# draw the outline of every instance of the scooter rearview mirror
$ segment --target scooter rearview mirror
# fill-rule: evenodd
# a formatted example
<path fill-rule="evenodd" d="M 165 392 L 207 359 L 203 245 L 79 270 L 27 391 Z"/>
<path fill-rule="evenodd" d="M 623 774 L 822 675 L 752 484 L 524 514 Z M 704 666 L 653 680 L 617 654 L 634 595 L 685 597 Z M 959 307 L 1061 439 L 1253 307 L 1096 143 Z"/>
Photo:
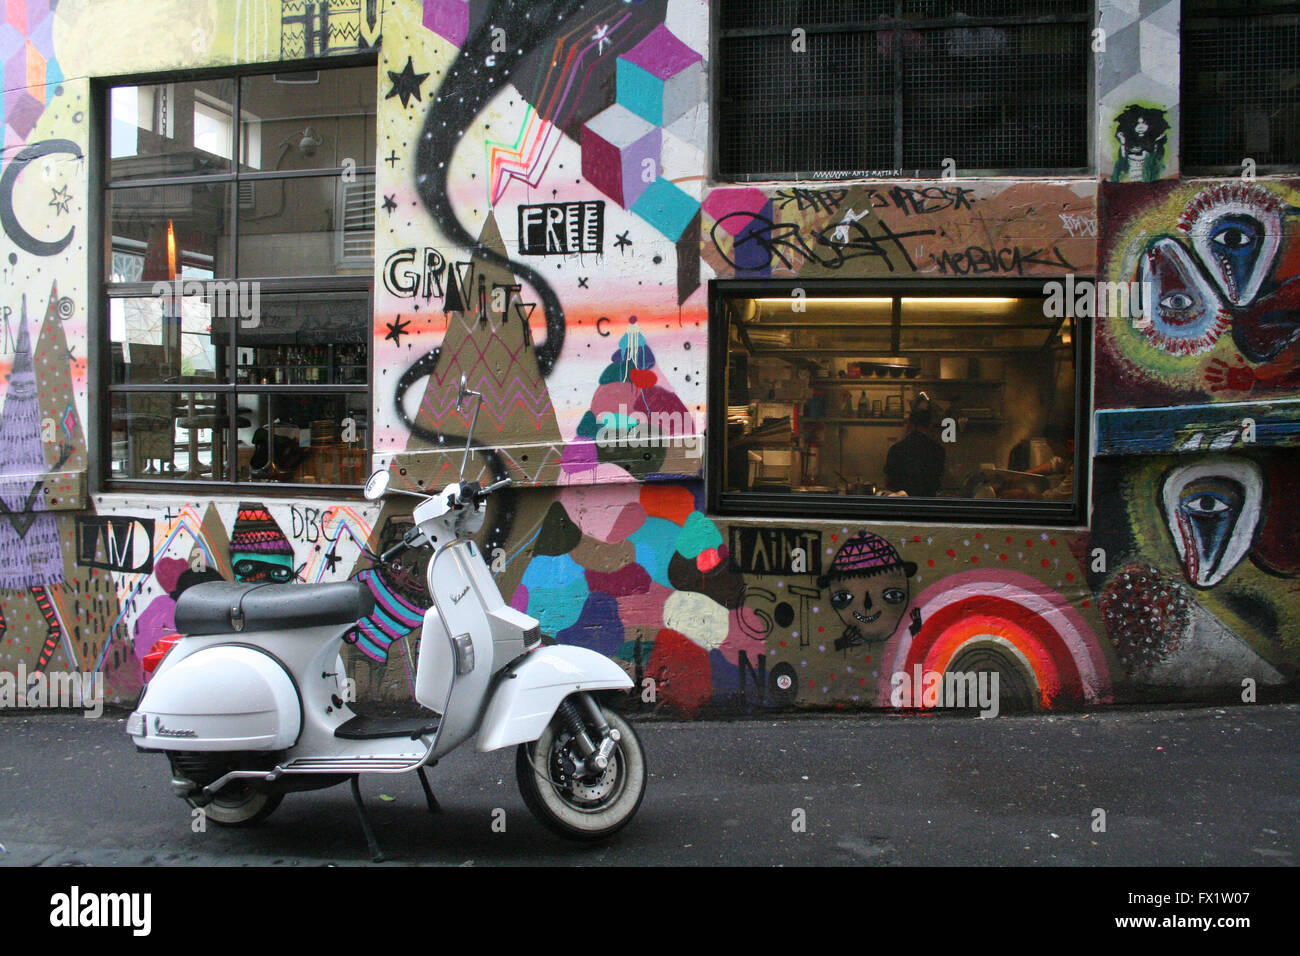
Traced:
<path fill-rule="evenodd" d="M 461 410 L 467 391 L 467 375 L 463 372 L 460 380 L 456 408 L 457 412 Z"/>
<path fill-rule="evenodd" d="M 363 493 L 365 498 L 372 501 L 382 498 L 387 491 L 390 480 L 390 472 L 385 468 L 374 472 L 366 482 Z"/>

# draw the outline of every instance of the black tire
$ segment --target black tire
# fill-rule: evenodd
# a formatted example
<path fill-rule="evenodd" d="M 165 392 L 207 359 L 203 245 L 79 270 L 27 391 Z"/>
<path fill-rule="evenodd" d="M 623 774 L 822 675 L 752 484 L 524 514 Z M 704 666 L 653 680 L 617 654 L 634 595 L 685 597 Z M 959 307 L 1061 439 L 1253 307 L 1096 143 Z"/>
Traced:
<path fill-rule="evenodd" d="M 645 791 L 646 765 L 640 741 L 631 725 L 616 713 L 602 706 L 603 719 L 620 735 L 608 767 L 599 777 L 570 775 L 565 768 L 572 768 L 575 762 L 570 752 L 569 735 L 557 714 L 534 744 L 520 744 L 516 756 L 516 773 L 521 794 L 531 813 L 545 826 L 562 837 L 583 841 L 595 841 L 610 837 L 630 821 L 639 807 Z"/>

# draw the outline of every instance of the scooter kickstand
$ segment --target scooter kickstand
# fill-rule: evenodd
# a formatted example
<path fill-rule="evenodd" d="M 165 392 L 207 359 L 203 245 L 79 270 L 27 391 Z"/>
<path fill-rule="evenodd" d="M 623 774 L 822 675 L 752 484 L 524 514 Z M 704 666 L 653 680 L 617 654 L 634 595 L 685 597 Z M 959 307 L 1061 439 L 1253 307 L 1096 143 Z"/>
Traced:
<path fill-rule="evenodd" d="M 425 768 L 422 766 L 417 769 L 417 773 L 422 786 L 430 813 L 435 814 L 441 812 L 441 807 L 432 791 L 425 772 Z"/>
<path fill-rule="evenodd" d="M 359 774 L 353 774 L 351 778 L 351 790 L 358 812 L 361 823 L 374 863 L 381 863 L 385 861 L 385 857 L 379 846 L 371 825 L 360 793 L 359 782 Z"/>

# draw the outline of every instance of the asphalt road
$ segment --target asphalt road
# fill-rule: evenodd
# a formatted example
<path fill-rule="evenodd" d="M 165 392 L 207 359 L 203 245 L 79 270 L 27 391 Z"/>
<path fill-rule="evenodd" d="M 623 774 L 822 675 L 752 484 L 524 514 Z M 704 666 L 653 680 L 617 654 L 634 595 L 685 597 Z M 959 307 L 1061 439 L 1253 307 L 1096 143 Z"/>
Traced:
<path fill-rule="evenodd" d="M 651 773 L 645 802 L 629 827 L 603 846 L 574 846 L 554 837 L 530 816 L 514 783 L 513 750 L 483 755 L 464 747 L 430 773 L 444 811 L 431 817 L 415 775 L 371 777 L 362 786 L 381 843 L 393 863 L 445 865 L 1038 866 L 1293 866 L 1300 858 L 1300 704 L 972 718 L 943 715 L 807 717 L 757 722 L 638 722 Z M 0 722 L 0 866 L 115 865 L 343 865 L 369 862 L 366 847 L 347 787 L 289 795 L 269 820 L 254 829 L 192 831 L 189 808 L 171 794 L 166 760 L 136 752 L 124 732 L 124 714 L 91 719 L 50 712 L 7 712 Z"/>

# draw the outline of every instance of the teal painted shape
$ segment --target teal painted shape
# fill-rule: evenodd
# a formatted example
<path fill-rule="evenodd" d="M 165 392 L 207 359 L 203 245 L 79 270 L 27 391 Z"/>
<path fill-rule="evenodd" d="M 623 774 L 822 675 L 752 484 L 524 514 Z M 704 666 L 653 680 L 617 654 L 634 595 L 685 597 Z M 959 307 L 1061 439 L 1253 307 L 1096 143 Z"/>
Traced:
<path fill-rule="evenodd" d="M 538 620 L 542 631 L 553 636 L 577 623 L 590 592 L 584 577 L 580 578 L 562 587 L 530 589 L 527 613 Z M 540 559 L 534 559 L 534 564 Z"/>
<path fill-rule="evenodd" d="M 603 385 L 619 383 L 627 381 L 629 377 L 630 366 L 621 362 L 616 361 L 605 367 L 598 379 L 598 385 Z"/>
<path fill-rule="evenodd" d="M 577 436 L 582 438 L 594 440 L 598 433 L 600 427 L 594 415 L 591 411 L 587 411 L 580 421 L 576 431 Z"/>
<path fill-rule="evenodd" d="M 674 552 L 677 537 L 683 528 L 665 519 L 649 516 L 640 528 L 627 537 L 635 546 L 638 563 L 644 567 L 654 582 L 669 588 L 673 587 L 668 578 L 668 566 Z"/>
<path fill-rule="evenodd" d="M 532 604 L 531 595 L 535 589 L 554 589 L 567 587 L 573 580 L 581 580 L 585 589 L 585 575 L 582 567 L 567 555 L 538 555 L 533 557 L 525 571 L 521 582 L 530 592 L 530 608 Z"/>
<path fill-rule="evenodd" d="M 685 557 L 694 560 L 702 551 L 720 546 L 724 541 L 715 524 L 701 512 L 696 511 L 689 515 L 677 536 L 675 549 Z"/>
<path fill-rule="evenodd" d="M 617 64 L 616 78 L 617 86 L 616 101 L 626 109 L 655 126 L 661 126 L 663 121 L 664 82 L 639 66 L 624 59 L 618 59 Z"/>
<path fill-rule="evenodd" d="M 689 195 L 668 180 L 659 178 L 646 189 L 633 205 L 631 211 L 643 219 L 666 237 L 675 242 L 681 237 L 699 209 L 699 203 Z"/>

